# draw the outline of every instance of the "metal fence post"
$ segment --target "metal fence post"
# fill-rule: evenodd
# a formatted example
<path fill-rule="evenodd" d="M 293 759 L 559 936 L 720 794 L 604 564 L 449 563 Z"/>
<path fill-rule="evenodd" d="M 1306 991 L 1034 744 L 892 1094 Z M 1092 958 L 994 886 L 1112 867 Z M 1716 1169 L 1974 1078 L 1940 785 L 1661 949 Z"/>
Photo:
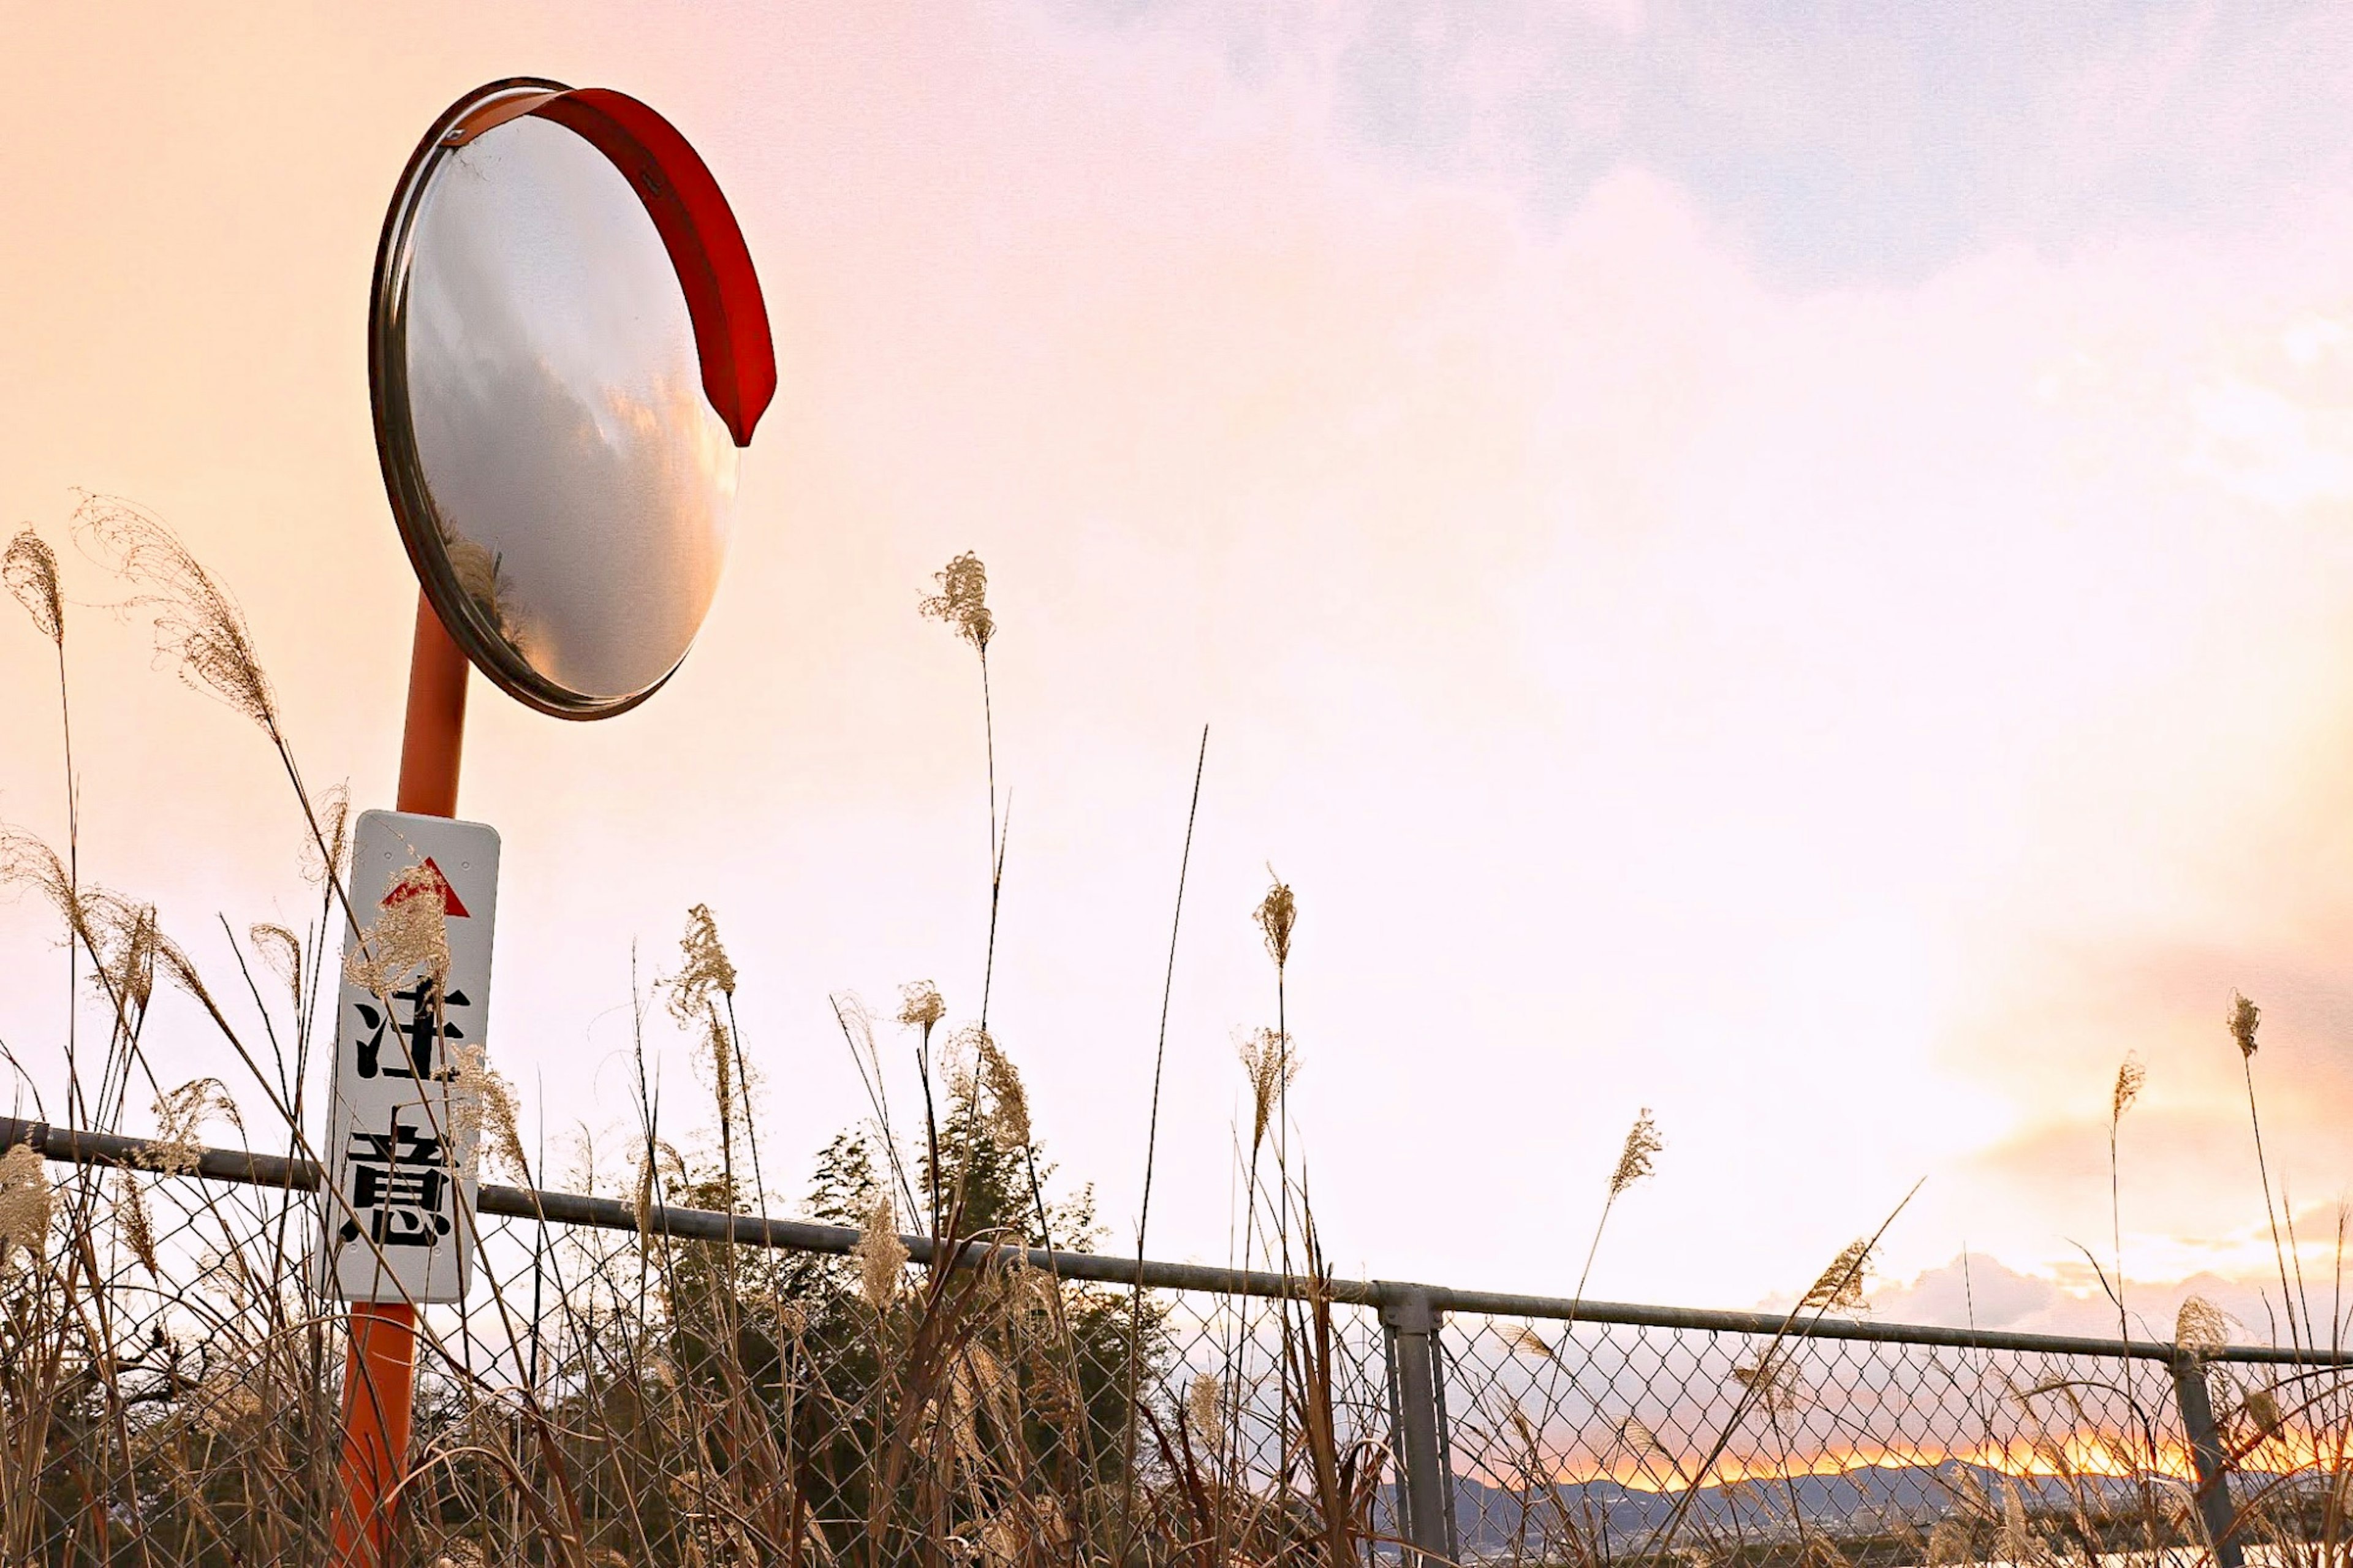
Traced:
<path fill-rule="evenodd" d="M 2234 1511 L 2228 1487 L 2229 1468 L 2226 1452 L 2213 1415 L 2203 1359 L 2192 1354 L 2179 1353 L 2168 1363 L 2197 1480 L 2196 1502 L 2219 1568 L 2243 1568 L 2243 1549 L 2234 1531 Z"/>
<path fill-rule="evenodd" d="M 1442 1430 L 1442 1373 L 1438 1332 L 1443 1318 L 1425 1287 L 1384 1283 L 1379 1287 L 1395 1436 L 1394 1447 L 1401 1474 L 1394 1493 L 1401 1534 L 1412 1548 L 1406 1555 L 1406 1568 L 1422 1568 L 1460 1560 L 1455 1540 L 1452 1485 L 1445 1462 L 1446 1438 Z"/>

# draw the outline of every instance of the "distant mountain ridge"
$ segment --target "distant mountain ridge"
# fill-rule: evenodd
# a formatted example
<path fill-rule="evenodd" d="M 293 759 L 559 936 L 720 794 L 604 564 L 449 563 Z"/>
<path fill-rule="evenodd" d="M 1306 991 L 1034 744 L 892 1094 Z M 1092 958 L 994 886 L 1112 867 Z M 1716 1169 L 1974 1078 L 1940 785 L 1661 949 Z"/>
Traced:
<path fill-rule="evenodd" d="M 2098 1512 L 2138 1503 L 2140 1481 L 2111 1476 L 2017 1476 L 1965 1460 L 1948 1459 L 1931 1465 L 1865 1465 L 1841 1472 L 1754 1479 L 1702 1487 L 1692 1498 L 1677 1533 L 1683 1542 L 1713 1536 L 1772 1541 L 1794 1537 L 1799 1525 L 1833 1536 L 1878 1535 L 1905 1525 L 1923 1530 L 1962 1510 L 1973 1496 L 1999 1511 L 2006 1488 L 2015 1487 L 2021 1504 L 2032 1514 L 2073 1510 L 2079 1500 Z M 1669 1521 L 1683 1495 L 1680 1489 L 1649 1490 L 1608 1479 L 1556 1485 L 1524 1503 L 1522 1492 L 1457 1476 L 1454 1495 L 1460 1546 L 1464 1557 L 1508 1557 L 1523 1536 L 1530 1548 L 1567 1525 L 1604 1547 L 1637 1548 Z"/>

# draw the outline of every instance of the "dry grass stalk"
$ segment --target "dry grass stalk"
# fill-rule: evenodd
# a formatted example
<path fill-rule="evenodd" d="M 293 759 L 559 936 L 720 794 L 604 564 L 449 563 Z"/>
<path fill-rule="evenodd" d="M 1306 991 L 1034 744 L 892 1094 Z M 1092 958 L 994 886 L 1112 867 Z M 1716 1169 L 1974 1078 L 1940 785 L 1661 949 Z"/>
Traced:
<path fill-rule="evenodd" d="M 252 925 L 248 931 L 248 942 L 264 967 L 290 987 L 297 1006 L 301 1004 L 302 990 L 302 943 L 295 933 L 282 925 L 265 922 Z"/>
<path fill-rule="evenodd" d="M 1518 1323 L 1502 1331 L 1514 1351 L 1547 1361 L 1556 1361 L 1557 1355 L 1554 1346 L 1531 1326 Z"/>
<path fill-rule="evenodd" d="M 879 1313 L 887 1311 L 897 1300 L 910 1253 L 897 1233 L 895 1211 L 888 1194 L 879 1194 L 864 1218 L 854 1256 L 858 1268 L 858 1283 L 862 1299 Z"/>
<path fill-rule="evenodd" d="M 2006 1475 L 2000 1478 L 2000 1538 L 2003 1555 L 2012 1564 L 2025 1564 L 2037 1560 L 2036 1543 L 2030 1526 L 2023 1497 L 2016 1479 Z"/>
<path fill-rule="evenodd" d="M 2246 1394 L 2242 1406 L 2244 1416 L 2259 1440 L 2267 1441 L 2277 1438 L 2286 1427 L 2286 1418 L 2274 1391 L 2270 1388 L 2256 1388 Z"/>
<path fill-rule="evenodd" d="M 348 873 L 351 847 L 352 811 L 348 785 L 338 784 L 322 792 L 318 799 L 316 837 L 304 838 L 301 849 L 301 870 L 305 879 L 325 889 L 339 885 Z"/>
<path fill-rule="evenodd" d="M 633 1186 L 633 1213 L 640 1245 L 649 1245 L 653 1238 L 652 1224 L 657 1194 L 657 1175 L 654 1160 L 649 1154 L 640 1157 L 637 1163 Z"/>
<path fill-rule="evenodd" d="M 64 614 L 55 551 L 28 526 L 16 534 L 0 558 L 0 579 L 30 616 L 37 631 L 62 647 Z"/>
<path fill-rule="evenodd" d="M 984 656 L 996 630 L 996 622 L 986 603 L 987 582 L 986 567 L 976 554 L 967 552 L 954 558 L 935 577 L 939 592 L 922 600 L 918 609 L 923 616 L 944 622 Z"/>
<path fill-rule="evenodd" d="M 114 1173 L 114 1218 L 132 1253 L 153 1279 L 161 1279 L 164 1273 L 152 1221 L 144 1199 L 140 1175 L 126 1168 Z"/>
<path fill-rule="evenodd" d="M 94 943 L 87 909 L 63 862 L 44 840 L 23 830 L 0 823 L 0 884 L 16 884 L 32 888 L 52 902 L 65 919 L 76 940 L 87 948 Z"/>
<path fill-rule="evenodd" d="M 512 1082 L 488 1065 L 486 1042 L 455 1044 L 450 1050 L 452 1074 L 450 1081 L 451 1134 L 469 1157 L 479 1161 L 481 1142 L 487 1142 L 492 1153 L 510 1170 L 527 1183 L 531 1178 L 531 1163 L 521 1134 L 519 1112 Z"/>
<path fill-rule="evenodd" d="M 2280 1215 L 2274 1205 L 2253 1072 L 2253 1058 L 2256 1052 L 2261 1009 L 2242 994 L 2234 991 L 2228 1026 L 2241 1055 L 2262 1194 L 2274 1244 L 2280 1289 L 2281 1309 L 2288 1326 L 2292 1342 L 2301 1348 L 2310 1337 L 2310 1324 L 2299 1325 L 2296 1312 L 2297 1294 L 2289 1282 L 2288 1246 L 2282 1238 Z"/>
<path fill-rule="evenodd" d="M 101 986 L 111 999 L 119 1025 L 126 1025 L 130 1016 L 143 1015 L 152 999 L 155 971 L 164 945 L 153 905 L 133 902 L 100 889 L 85 889 L 80 900 L 85 915 L 84 931 Z"/>
<path fill-rule="evenodd" d="M 1757 1406 L 1776 1415 L 1790 1414 L 1804 1408 L 1812 1393 L 1784 1353 L 1767 1352 L 1753 1362 L 1736 1366 L 1731 1377 Z"/>
<path fill-rule="evenodd" d="M 2111 1106 L 2112 1129 L 2137 1100 L 2145 1084 L 2146 1069 L 2137 1057 L 2128 1054 L 2120 1065 L 2112 1089 Z"/>
<path fill-rule="evenodd" d="M 684 963 L 680 973 L 670 980 L 668 1005 L 674 1017 L 683 1025 L 693 1026 L 716 998 L 732 998 L 737 987 L 738 973 L 721 940 L 712 913 L 706 904 L 696 904 L 690 909 L 688 928 L 680 943 Z"/>
<path fill-rule="evenodd" d="M 1301 1062 L 1287 1039 L 1271 1029 L 1261 1027 L 1243 1037 L 1237 1048 L 1252 1095 L 1252 1149 L 1254 1152 L 1263 1142 L 1282 1095 L 1297 1077 Z"/>
<path fill-rule="evenodd" d="M 74 528 L 119 577 L 144 590 L 128 603 L 153 615 L 156 648 L 194 689 L 207 691 L 277 737 L 281 731 L 274 691 L 257 657 L 242 610 L 158 518 L 119 498 L 88 495 L 74 512 Z"/>
<path fill-rule="evenodd" d="M 195 1171 L 201 1141 L 198 1135 L 205 1121 L 217 1116 L 244 1133 L 244 1120 L 235 1101 L 218 1078 L 206 1077 L 188 1081 L 157 1098 L 153 1108 L 158 1129 L 145 1156 L 150 1168 L 165 1174 L 187 1174 Z"/>
<path fill-rule="evenodd" d="M 2234 992 L 2227 1022 L 2231 1033 L 2243 1058 L 2252 1058 L 2257 1051 L 2257 1034 L 2261 1019 L 2261 1009 L 2242 994 Z"/>
<path fill-rule="evenodd" d="M 735 1044 L 728 1027 L 714 1006 L 706 1006 L 700 1023 L 702 1050 L 699 1058 L 709 1077 L 723 1142 L 731 1140 L 739 1111 Z"/>
<path fill-rule="evenodd" d="M 21 1251 L 37 1263 L 47 1254 L 54 1199 L 40 1154 L 28 1144 L 17 1144 L 0 1153 L 0 1268 L 5 1268 L 15 1252 Z"/>
<path fill-rule="evenodd" d="M 507 641 L 519 642 L 522 610 L 512 576 L 503 571 L 502 557 L 486 546 L 446 526 L 441 530 L 450 567 L 459 587 Z"/>
<path fill-rule="evenodd" d="M 2185 1297 L 2177 1313 L 2175 1342 L 2184 1350 L 2201 1356 L 2210 1356 L 2221 1351 L 2228 1342 L 2229 1321 L 2227 1315 L 2211 1301 L 2196 1295 Z"/>
<path fill-rule="evenodd" d="M 1859 1238 L 1844 1247 L 1799 1300 L 1799 1310 L 1823 1311 L 1862 1311 L 1869 1309 L 1863 1288 L 1875 1244 L 1869 1238 Z"/>
<path fill-rule="evenodd" d="M 1799 1559 L 1799 1568 L 1850 1568 L 1848 1558 L 1829 1537 L 1817 1531 L 1807 1531 L 1801 1541 Z"/>
<path fill-rule="evenodd" d="M 902 987 L 902 1000 L 896 1020 L 902 1026 L 928 1030 L 936 1026 L 945 1016 L 944 1002 L 936 985 L 928 980 L 908 984 Z"/>
<path fill-rule="evenodd" d="M 1187 1384 L 1185 1409 L 1192 1431 L 1197 1434 L 1214 1434 L 1223 1426 L 1223 1413 L 1226 1404 L 1223 1380 L 1219 1376 L 1196 1374 Z"/>
<path fill-rule="evenodd" d="M 1613 1199 L 1653 1173 L 1655 1156 L 1664 1149 L 1663 1142 L 1657 1131 L 1651 1110 L 1644 1107 L 1628 1133 L 1609 1184 L 1609 1195 Z"/>
<path fill-rule="evenodd" d="M 985 1091 L 988 1108 L 985 1126 L 997 1147 L 1008 1152 L 1027 1150 L 1032 1140 L 1030 1112 L 1025 1087 L 1015 1066 L 986 1029 L 976 1029 L 972 1039 L 979 1089 Z"/>
<path fill-rule="evenodd" d="M 1297 917 L 1296 900 L 1292 888 L 1274 874 L 1270 866 L 1271 887 L 1253 911 L 1253 919 L 1260 927 L 1269 953 L 1280 970 L 1286 969 Z"/>
<path fill-rule="evenodd" d="M 444 890 L 438 875 L 422 858 L 401 872 L 384 900 L 384 905 L 345 959 L 344 974 L 347 981 L 382 998 L 389 998 L 404 979 L 420 973 L 438 987 L 447 978 L 450 963 Z"/>
<path fill-rule="evenodd" d="M 1617 1200 L 1627 1191 L 1653 1173 L 1655 1157 L 1664 1147 L 1651 1110 L 1644 1106 L 1628 1131 L 1608 1185 L 1605 1199 L 1577 1280 L 1575 1300 L 1581 1303 L 1608 1224 Z"/>

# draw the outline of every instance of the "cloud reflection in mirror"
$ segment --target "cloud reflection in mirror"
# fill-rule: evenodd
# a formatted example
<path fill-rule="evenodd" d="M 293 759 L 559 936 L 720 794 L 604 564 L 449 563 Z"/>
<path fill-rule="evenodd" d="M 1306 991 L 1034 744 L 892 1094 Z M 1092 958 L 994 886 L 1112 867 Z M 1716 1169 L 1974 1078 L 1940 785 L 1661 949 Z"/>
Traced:
<path fill-rule="evenodd" d="M 691 321 L 667 250 L 625 177 L 594 147 L 562 126 L 526 116 L 493 129 L 451 156 L 427 193 L 417 219 L 407 287 L 406 357 L 417 449 L 452 564 L 464 590 L 516 652 L 544 678 L 589 699 L 624 699 L 657 685 L 686 653 L 713 597 L 726 556 L 738 452 L 703 395 Z"/>

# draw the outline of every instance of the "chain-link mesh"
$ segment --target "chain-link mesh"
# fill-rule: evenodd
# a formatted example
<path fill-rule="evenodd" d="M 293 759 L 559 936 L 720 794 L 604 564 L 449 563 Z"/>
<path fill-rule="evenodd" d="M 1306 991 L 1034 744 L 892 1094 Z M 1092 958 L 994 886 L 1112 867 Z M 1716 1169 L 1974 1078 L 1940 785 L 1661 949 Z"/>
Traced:
<path fill-rule="evenodd" d="M 20 1229 L 5 1226 L 16 1244 L 0 1271 L 0 1435 L 11 1470 L 0 1490 L 0 1560 L 33 1563 L 323 1561 L 334 1492 L 342 1337 L 336 1315 L 309 1296 L 301 1279 L 317 1221 L 308 1194 L 130 1171 L 60 1168 L 41 1255 L 31 1258 Z"/>
<path fill-rule="evenodd" d="M 1397 1321 L 1299 1281 L 1292 1298 L 1066 1280 L 1011 1259 L 936 1272 L 881 1249 L 852 1257 L 487 1217 L 469 1301 L 422 1311 L 412 1475 L 403 1494 L 403 1559 L 423 1565 L 533 1562 L 834 1564 L 1092 1563 L 1270 1564 L 1395 1562 L 1418 1547 L 1471 1563 L 2095 1563 L 2211 1552 L 2175 1367 L 2168 1358 L 1841 1338 L 1833 1322 L 1778 1333 L 1440 1312 L 1427 1411 L 1400 1393 Z M 169 1173 L 60 1165 L 44 1257 L 0 1265 L 0 1388 L 10 1482 L 0 1500 L 8 1561 L 56 1563 L 326 1563 L 339 1490 L 343 1310 L 311 1295 L 301 1277 L 318 1219 L 309 1194 Z M 2232 1473 L 2222 1522 L 2260 1558 L 2344 1538 L 2353 1399 L 2340 1370 L 2287 1363 L 2203 1362 L 2186 1372 L 2212 1409 L 2211 1440 Z M 1407 1521 L 1402 1466 L 1412 1423 L 1430 1422 L 1449 1519 Z"/>
<path fill-rule="evenodd" d="M 1939 1531 L 1947 1561 L 2029 1560 L 2035 1532 L 2063 1534 L 2068 1553 L 2136 1550 L 2192 1539 L 2192 1478 L 2169 1371 L 2158 1361 L 1582 1322 L 1570 1326 L 1462 1316 L 1448 1322 L 1460 1534 L 1466 1555 L 1516 1561 L 1642 1558 L 1675 1542 L 1720 1557 L 1870 1549 L 1920 1562 Z"/>

